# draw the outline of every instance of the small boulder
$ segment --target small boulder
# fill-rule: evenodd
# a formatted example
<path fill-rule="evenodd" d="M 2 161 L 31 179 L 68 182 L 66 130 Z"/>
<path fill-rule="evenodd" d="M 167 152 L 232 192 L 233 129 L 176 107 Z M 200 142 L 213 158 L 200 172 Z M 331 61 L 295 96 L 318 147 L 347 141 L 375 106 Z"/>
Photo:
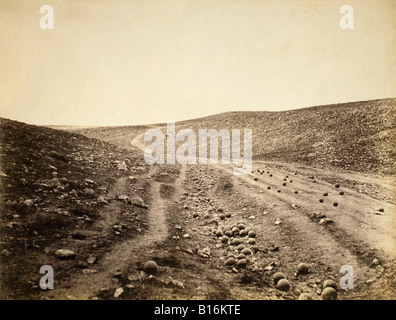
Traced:
<path fill-rule="evenodd" d="M 77 254 L 73 251 L 68 249 L 59 249 L 55 251 L 55 254 L 58 258 L 63 259 L 71 259 L 75 257 L 76 255 Z"/>
<path fill-rule="evenodd" d="M 125 290 L 121 287 L 117 288 L 114 294 L 114 298 L 118 298 L 124 291 Z"/>

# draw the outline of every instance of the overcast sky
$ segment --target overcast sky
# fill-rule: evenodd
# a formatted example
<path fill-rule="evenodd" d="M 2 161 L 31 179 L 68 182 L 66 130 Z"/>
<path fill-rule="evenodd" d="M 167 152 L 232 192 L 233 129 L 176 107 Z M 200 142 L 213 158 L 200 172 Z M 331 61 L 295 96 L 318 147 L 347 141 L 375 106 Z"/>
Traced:
<path fill-rule="evenodd" d="M 396 97 L 396 0 L 377 0 L 342 1 L 334 0 L 291 1 L 207 0 L 83 0 L 0 0 L 0 116 L 33 124 L 80 125 L 118 125 L 154 123 L 193 118 L 227 111 L 244 110 L 284 110 L 316 105 L 391 97 Z M 339 25 L 340 6 L 349 3 L 354 9 L 354 30 L 342 30 Z M 42 30 L 39 25 L 40 7 L 46 3 L 54 8 L 54 30 Z"/>

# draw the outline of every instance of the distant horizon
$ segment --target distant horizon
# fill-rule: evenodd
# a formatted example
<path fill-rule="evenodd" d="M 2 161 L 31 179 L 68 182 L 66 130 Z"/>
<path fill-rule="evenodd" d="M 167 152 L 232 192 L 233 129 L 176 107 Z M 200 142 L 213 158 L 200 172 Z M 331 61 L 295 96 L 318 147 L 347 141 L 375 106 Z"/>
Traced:
<path fill-rule="evenodd" d="M 382 100 L 389 100 L 396 99 L 396 96 L 392 97 L 378 98 L 375 99 L 351 101 L 335 103 L 324 104 L 308 106 L 303 106 L 291 109 L 277 110 L 239 110 L 225 111 L 223 112 L 210 114 L 194 118 L 185 119 L 179 120 L 175 120 L 171 119 L 167 121 L 154 123 L 131 124 L 109 125 L 80 125 L 58 124 L 41 124 L 31 123 L 14 119 L 4 117 L 0 114 L 0 118 L 6 119 L 23 123 L 30 125 L 40 126 L 45 127 L 65 127 L 84 128 L 111 127 L 148 126 L 152 126 L 163 125 L 167 123 L 172 121 L 179 122 L 185 122 L 193 120 L 198 120 L 204 118 L 212 117 L 218 115 L 229 113 L 238 113 L 242 112 L 249 113 L 260 112 L 279 113 L 291 111 L 295 111 L 319 107 L 335 106 L 345 104 L 352 104 L 362 102 L 366 102 Z"/>

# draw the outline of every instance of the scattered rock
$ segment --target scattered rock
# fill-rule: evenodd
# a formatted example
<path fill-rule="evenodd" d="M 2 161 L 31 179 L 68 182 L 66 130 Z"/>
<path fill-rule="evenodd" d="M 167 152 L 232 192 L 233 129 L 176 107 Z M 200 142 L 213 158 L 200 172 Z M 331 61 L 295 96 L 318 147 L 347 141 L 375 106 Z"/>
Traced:
<path fill-rule="evenodd" d="M 275 225 L 279 225 L 282 224 L 282 220 L 278 218 L 277 220 L 276 218 Z"/>
<path fill-rule="evenodd" d="M 329 224 L 334 222 L 332 219 L 328 218 L 324 218 L 320 220 L 319 223 L 319 224 L 323 225 L 322 224 L 324 225 Z"/>
<path fill-rule="evenodd" d="M 118 298 L 124 291 L 125 290 L 121 287 L 117 288 L 114 294 L 114 298 Z"/>
<path fill-rule="evenodd" d="M 94 190 L 91 188 L 84 188 L 83 193 L 87 195 L 92 195 L 94 194 Z"/>
<path fill-rule="evenodd" d="M 105 198 L 104 196 L 99 196 L 97 200 L 98 203 L 104 204 L 108 204 L 108 202 Z"/>
<path fill-rule="evenodd" d="M 127 171 L 127 167 L 125 163 L 126 162 L 120 162 L 118 165 L 118 170 L 123 171 Z"/>
<path fill-rule="evenodd" d="M 198 249 L 197 254 L 202 257 L 206 258 L 210 257 L 211 253 L 211 251 L 209 247 L 206 247 L 202 249 Z"/>
<path fill-rule="evenodd" d="M 94 264 L 96 262 L 97 258 L 95 255 L 89 255 L 88 259 L 87 257 L 87 262 L 90 264 Z"/>
<path fill-rule="evenodd" d="M 380 263 L 379 259 L 375 258 L 372 262 L 372 265 L 375 266 L 380 265 Z"/>
<path fill-rule="evenodd" d="M 32 199 L 28 199 L 23 202 L 24 204 L 25 205 L 30 207 L 31 206 L 34 204 L 34 200 Z"/>
<path fill-rule="evenodd" d="M 130 201 L 133 206 L 140 207 L 145 209 L 149 208 L 148 207 L 144 202 L 142 198 L 138 196 L 134 196 Z"/>
<path fill-rule="evenodd" d="M 320 212 L 315 212 L 313 213 L 313 217 L 316 218 L 320 219 L 322 218 L 326 218 L 326 215 L 323 213 L 319 211 Z"/>
<path fill-rule="evenodd" d="M 182 282 L 178 280 L 172 279 L 174 278 L 169 277 L 169 280 L 167 282 L 168 286 L 169 284 L 174 286 L 177 287 L 184 289 L 185 287 L 183 283 L 184 282 Z"/>
<path fill-rule="evenodd" d="M 73 251 L 68 249 L 59 249 L 55 251 L 55 255 L 59 258 L 64 259 L 71 259 L 75 257 L 76 255 L 77 254 Z"/>

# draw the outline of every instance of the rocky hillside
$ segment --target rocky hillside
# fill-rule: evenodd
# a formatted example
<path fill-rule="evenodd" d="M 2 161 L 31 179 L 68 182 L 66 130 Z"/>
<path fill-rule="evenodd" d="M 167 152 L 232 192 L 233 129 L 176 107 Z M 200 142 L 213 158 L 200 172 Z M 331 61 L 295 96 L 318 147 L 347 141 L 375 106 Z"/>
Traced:
<path fill-rule="evenodd" d="M 396 99 L 382 99 L 377 100 L 311 107 L 295 110 L 279 112 L 267 112 L 263 111 L 253 112 L 228 112 L 207 117 L 178 122 L 176 126 L 176 131 L 182 128 L 203 129 L 239 129 L 250 128 L 253 132 L 253 158 L 259 160 L 269 160 L 299 163 L 321 167 L 335 167 L 354 171 L 392 174 L 396 173 Z M 126 126 L 124 127 L 108 127 L 79 129 L 74 127 L 75 132 L 114 143 L 120 146 L 128 146 L 135 136 L 148 130 L 151 126 Z M 167 124 L 158 124 L 152 127 L 163 127 Z"/>
<path fill-rule="evenodd" d="M 334 166 L 345 169 L 362 172 L 369 172 L 396 173 L 396 99 L 378 100 L 312 107 L 296 110 L 280 112 L 232 112 L 202 119 L 202 121 L 188 122 L 187 126 L 206 128 L 249 128 L 253 130 L 253 158 L 261 160 L 274 160 L 288 162 L 299 162 L 310 165 L 319 166 Z"/>
<path fill-rule="evenodd" d="M 0 226 L 1 241 L 0 246 L 0 298 L 21 298 L 32 297 L 42 291 L 38 287 L 40 265 L 51 264 L 57 274 L 57 284 L 75 272 L 88 267 L 116 242 L 123 237 L 132 237 L 145 228 L 145 209 L 127 202 L 128 197 L 120 193 L 124 191 L 118 184 L 123 180 L 134 192 L 127 195 L 139 197 L 143 203 L 150 197 L 145 178 L 146 170 L 142 157 L 130 147 L 128 151 L 108 143 L 76 134 L 21 123 L 0 118 L 1 155 Z M 58 249 L 73 251 L 74 258 L 64 260 Z M 111 190 L 118 186 L 117 193 Z"/>

